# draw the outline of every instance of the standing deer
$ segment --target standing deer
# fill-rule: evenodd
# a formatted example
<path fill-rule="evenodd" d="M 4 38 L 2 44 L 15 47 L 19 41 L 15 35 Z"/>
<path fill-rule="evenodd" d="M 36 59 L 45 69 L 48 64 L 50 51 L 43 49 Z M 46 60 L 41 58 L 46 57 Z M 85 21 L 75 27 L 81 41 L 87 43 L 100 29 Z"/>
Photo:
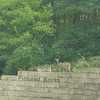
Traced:
<path fill-rule="evenodd" d="M 63 69 L 63 71 L 68 72 L 72 72 L 72 68 L 71 63 L 65 62 L 63 63 L 59 63 L 58 66 L 59 67 Z"/>

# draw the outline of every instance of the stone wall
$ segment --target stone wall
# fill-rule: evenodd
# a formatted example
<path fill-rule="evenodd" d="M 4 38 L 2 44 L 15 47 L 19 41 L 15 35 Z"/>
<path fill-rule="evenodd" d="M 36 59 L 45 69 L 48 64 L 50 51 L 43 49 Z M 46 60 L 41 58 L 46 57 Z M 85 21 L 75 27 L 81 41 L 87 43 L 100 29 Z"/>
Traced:
<path fill-rule="evenodd" d="M 41 72 L 23 71 L 19 71 L 17 76 L 2 76 L 0 82 L 0 100 L 100 100 L 100 73 L 92 72 L 91 73 L 87 72 L 82 73 L 68 72 L 63 73 L 59 72 Z"/>

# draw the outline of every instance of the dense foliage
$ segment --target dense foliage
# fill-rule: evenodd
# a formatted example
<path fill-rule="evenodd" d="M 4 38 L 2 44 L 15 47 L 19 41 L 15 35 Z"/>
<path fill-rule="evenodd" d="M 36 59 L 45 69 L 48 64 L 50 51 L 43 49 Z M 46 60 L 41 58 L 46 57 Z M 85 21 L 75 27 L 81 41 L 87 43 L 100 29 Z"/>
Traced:
<path fill-rule="evenodd" d="M 0 73 L 11 74 L 16 74 L 16 71 L 20 69 L 24 69 L 26 70 L 34 66 L 40 65 L 43 64 L 50 64 L 55 62 L 55 58 L 57 58 L 57 57 L 62 61 L 75 61 L 81 57 L 82 56 L 86 57 L 87 58 L 93 56 L 99 55 L 100 53 L 100 49 L 99 45 L 100 39 L 100 11 L 99 13 L 100 5 L 100 1 L 98 0 L 0 0 Z"/>

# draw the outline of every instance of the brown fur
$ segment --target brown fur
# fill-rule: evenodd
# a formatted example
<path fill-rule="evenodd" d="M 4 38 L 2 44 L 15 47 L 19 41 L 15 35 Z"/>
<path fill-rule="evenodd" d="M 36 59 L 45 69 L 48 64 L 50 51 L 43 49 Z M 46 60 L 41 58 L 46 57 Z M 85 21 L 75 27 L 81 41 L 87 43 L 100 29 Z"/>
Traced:
<path fill-rule="evenodd" d="M 62 67 L 64 71 L 67 72 L 72 72 L 72 68 L 71 63 L 66 62 L 64 63 L 59 63 L 58 65 L 61 69 Z"/>

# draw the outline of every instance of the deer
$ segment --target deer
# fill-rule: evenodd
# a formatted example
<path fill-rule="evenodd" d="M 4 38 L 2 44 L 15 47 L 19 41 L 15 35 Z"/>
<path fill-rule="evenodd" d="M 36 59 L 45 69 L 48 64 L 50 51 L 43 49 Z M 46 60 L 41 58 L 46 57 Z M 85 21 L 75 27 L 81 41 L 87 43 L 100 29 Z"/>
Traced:
<path fill-rule="evenodd" d="M 72 72 L 72 68 L 71 63 L 67 62 L 65 62 L 61 63 L 59 59 L 60 58 L 56 58 L 55 60 L 58 67 L 63 69 L 64 71 L 68 72 Z"/>
<path fill-rule="evenodd" d="M 67 62 L 63 62 L 65 63 L 59 63 L 58 66 L 59 67 L 63 69 L 63 71 L 68 72 L 72 72 L 72 68 L 71 63 Z"/>

